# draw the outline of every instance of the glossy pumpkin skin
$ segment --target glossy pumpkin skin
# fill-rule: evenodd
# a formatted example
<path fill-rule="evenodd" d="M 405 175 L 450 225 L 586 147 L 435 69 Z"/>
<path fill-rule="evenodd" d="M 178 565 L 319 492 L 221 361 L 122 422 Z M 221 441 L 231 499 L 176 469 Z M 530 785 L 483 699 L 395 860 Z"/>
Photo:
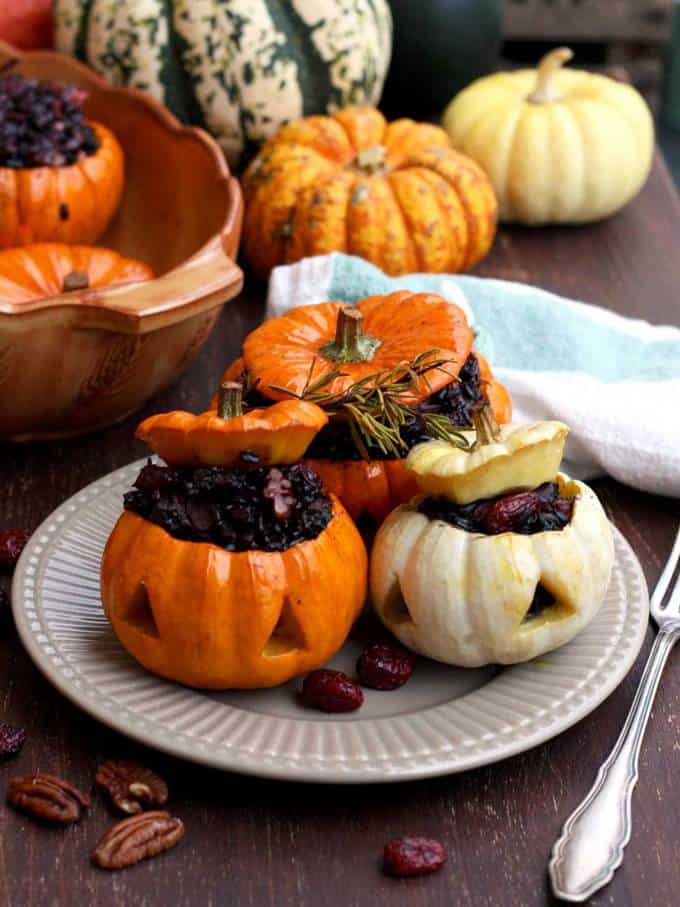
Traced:
<path fill-rule="evenodd" d="M 524 535 L 508 532 L 493 536 L 467 532 L 419 513 L 414 505 L 403 505 L 390 514 L 377 533 L 371 555 L 370 577 L 372 601 L 379 617 L 397 638 L 411 650 L 448 664 L 471 667 L 492 663 L 509 664 L 528 660 L 567 643 L 595 617 L 608 589 L 614 554 L 611 529 L 600 502 L 589 487 L 559 473 L 557 480 L 566 495 L 575 497 L 571 521 L 563 530 Z M 525 620 L 539 582 L 554 597 L 555 603 L 533 619 Z"/>
<path fill-rule="evenodd" d="M 274 266 L 336 251 L 359 255 L 392 275 L 417 271 L 454 272 L 467 270 L 487 254 L 496 232 L 496 199 L 488 178 L 474 161 L 452 149 L 444 129 L 404 118 L 388 123 L 377 109 L 357 107 L 341 109 L 329 117 L 311 116 L 286 124 L 273 136 L 246 170 L 243 181 L 246 206 L 243 247 L 252 268 L 264 278 Z"/>
<path fill-rule="evenodd" d="M 39 49 L 52 47 L 53 42 L 52 5 L 51 0 L 7 0 L 0 5 L 0 40 L 6 41 L 14 47 L 26 50 Z"/>
<path fill-rule="evenodd" d="M 229 467 L 237 464 L 242 453 L 247 451 L 257 455 L 262 463 L 282 465 L 295 463 L 300 459 L 317 433 L 328 422 L 328 417 L 320 407 L 308 402 L 290 399 L 276 403 L 269 407 L 254 409 L 242 415 L 226 419 L 211 411 L 198 415 L 182 411 L 163 413 L 149 417 L 139 425 L 135 435 L 172 466 L 204 465 Z"/>
<path fill-rule="evenodd" d="M 359 533 L 341 504 L 334 498 L 332 520 L 318 537 L 280 552 L 251 551 L 234 553 L 210 544 L 176 540 L 159 527 L 127 511 L 121 516 L 106 546 L 103 559 L 101 589 L 105 612 L 120 642 L 132 656 L 153 673 L 197 688 L 216 689 L 273 687 L 324 664 L 339 650 L 364 603 L 367 584 L 367 555 Z"/>
<path fill-rule="evenodd" d="M 151 268 L 137 260 L 125 258 L 115 251 L 99 247 L 71 246 L 60 243 L 35 243 L 27 246 L 0 251 L 0 298 L 8 302 L 20 302 L 55 296 L 65 292 L 64 283 L 68 276 L 75 273 L 87 275 L 87 287 L 95 288 L 152 279 L 154 274 Z"/>
<path fill-rule="evenodd" d="M 71 165 L 59 167 L 12 168 L 0 167 L 0 248 L 4 248 L 38 242 L 93 243 L 103 234 L 119 206 L 124 184 L 124 162 L 122 149 L 111 130 L 99 123 L 89 122 L 100 143 L 96 152 Z"/>
<path fill-rule="evenodd" d="M 341 374 L 324 388 L 324 392 L 339 393 L 357 381 L 382 370 L 393 369 L 427 351 L 437 349 L 439 357 L 454 360 L 443 369 L 432 370 L 420 379 L 413 399 L 419 400 L 447 384 L 459 372 L 471 349 L 473 336 L 462 309 L 435 294 L 398 291 L 387 295 L 367 297 L 353 307 L 363 314 L 363 329 L 365 334 L 381 342 L 368 360 L 359 362 L 341 362 Z M 337 363 L 323 355 L 323 347 L 334 340 L 338 315 L 343 306 L 335 301 L 295 308 L 277 318 L 267 321 L 248 335 L 243 344 L 243 360 L 246 370 L 259 381 L 257 390 L 274 400 L 287 397 L 272 386 L 279 386 L 297 394 L 302 393 L 314 362 L 313 380 L 317 380 L 335 368 Z"/>
<path fill-rule="evenodd" d="M 498 199 L 500 220 L 531 225 L 559 223 L 586 223 L 610 216 L 636 195 L 647 179 L 653 155 L 654 135 L 652 116 L 642 96 L 631 86 L 604 76 L 568 68 L 551 74 L 552 95 L 543 93 L 541 101 L 531 99 L 537 84 L 537 69 L 525 69 L 488 75 L 472 83 L 453 99 L 442 120 L 454 146 L 475 160 L 491 178 Z"/>

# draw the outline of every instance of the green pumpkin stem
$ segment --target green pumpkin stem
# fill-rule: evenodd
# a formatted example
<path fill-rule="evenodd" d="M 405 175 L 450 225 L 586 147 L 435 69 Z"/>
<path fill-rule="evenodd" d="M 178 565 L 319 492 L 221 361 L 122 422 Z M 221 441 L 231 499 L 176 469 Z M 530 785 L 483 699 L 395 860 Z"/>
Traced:
<path fill-rule="evenodd" d="M 325 358 L 337 364 L 366 362 L 371 360 L 375 352 L 381 344 L 380 340 L 365 334 L 363 330 L 363 314 L 356 308 L 349 306 L 343 306 L 338 313 L 335 338 L 321 347 L 320 352 Z"/>
<path fill-rule="evenodd" d="M 480 445 L 490 444 L 498 440 L 500 436 L 500 428 L 496 419 L 492 408 L 487 399 L 473 414 L 473 423 L 476 433 L 476 442 Z"/>
<path fill-rule="evenodd" d="M 219 417 L 223 419 L 230 419 L 243 415 L 243 409 L 242 402 L 243 386 L 238 382 L 228 381 L 222 383 L 219 389 L 218 398 L 218 405 L 217 409 Z"/>

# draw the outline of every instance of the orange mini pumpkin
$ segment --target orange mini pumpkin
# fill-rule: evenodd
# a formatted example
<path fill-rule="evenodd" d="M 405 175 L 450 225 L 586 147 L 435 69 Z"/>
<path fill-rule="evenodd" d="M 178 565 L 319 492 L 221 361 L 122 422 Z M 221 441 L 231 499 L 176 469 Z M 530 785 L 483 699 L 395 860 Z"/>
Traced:
<path fill-rule="evenodd" d="M 401 291 L 387 295 L 366 298 L 349 311 L 336 302 L 297 308 L 256 328 L 244 341 L 242 357 L 231 364 L 223 378 L 228 381 L 245 380 L 267 399 L 285 398 L 286 393 L 302 394 L 308 382 L 325 381 L 324 393 L 340 394 L 354 383 L 412 362 L 420 355 L 434 349 L 447 364 L 420 375 L 413 391 L 403 394 L 400 401 L 411 404 L 419 402 L 454 381 L 471 352 L 472 333 L 461 309 L 439 296 Z M 400 457 L 381 459 L 324 459 L 308 456 L 304 459 L 321 477 L 327 489 L 337 495 L 355 521 L 367 515 L 378 525 L 393 508 L 415 496 L 418 487 Z M 499 424 L 511 421 L 512 407 L 508 391 L 494 379 L 483 355 L 473 352 L 479 362 L 481 382 Z"/>
<path fill-rule="evenodd" d="M 497 205 L 491 182 L 475 162 L 452 149 L 446 131 L 436 126 L 403 118 L 389 123 L 376 108 L 344 108 L 329 116 L 311 116 L 284 125 L 266 144 L 244 173 L 243 182 L 246 206 L 242 246 L 255 272 L 265 277 L 274 266 L 335 251 L 359 255 L 393 275 L 416 271 L 453 272 L 467 270 L 487 254 L 495 236 Z"/>
<path fill-rule="evenodd" d="M 292 464 L 300 459 L 317 433 L 328 421 L 328 417 L 320 407 L 302 400 L 288 399 L 264 408 L 256 408 L 242 414 L 242 385 L 236 382 L 224 381 L 220 392 L 217 412 L 211 410 L 198 416 L 187 412 L 177 411 L 151 416 L 139 425 L 136 435 L 169 464 L 181 466 L 193 464 L 233 466 L 237 464 L 242 454 L 247 451 L 255 455 L 263 462 L 277 464 Z"/>
<path fill-rule="evenodd" d="M 340 502 L 331 494 L 330 519 L 319 534 L 282 550 L 229 550 L 211 542 L 180 539 L 137 513 L 126 511 L 119 519 L 107 543 L 102 562 L 101 592 L 105 613 L 124 648 L 149 671 L 190 686 L 211 689 L 272 687 L 322 665 L 339 650 L 364 603 L 367 586 L 367 553 L 359 532 Z M 273 405 L 268 414 L 239 414 L 236 389 L 227 386 L 223 401 L 226 418 L 212 414 L 169 413 L 144 422 L 138 431 L 178 464 L 193 463 L 196 453 L 206 454 L 220 465 L 232 465 L 236 449 L 244 452 L 262 441 L 268 423 L 275 438 L 269 445 L 267 456 L 277 456 L 288 427 L 294 445 L 299 443 L 300 424 L 323 426 L 327 416 L 312 404 L 293 401 Z"/>
<path fill-rule="evenodd" d="M 59 243 L 38 243 L 27 246 L 0 251 L 0 300 L 7 302 L 21 302 L 58 295 L 73 290 L 115 285 L 135 281 L 149 280 L 155 276 L 152 269 L 141 261 L 125 258 L 115 251 L 99 247 L 71 246 Z"/>
<path fill-rule="evenodd" d="M 101 237 L 112 219 L 120 203 L 124 181 L 124 160 L 122 148 L 111 130 L 98 122 L 88 122 L 98 141 L 97 151 L 70 165 L 16 168 L 0 167 L 0 249 L 42 241 L 74 243 L 92 243 Z"/>

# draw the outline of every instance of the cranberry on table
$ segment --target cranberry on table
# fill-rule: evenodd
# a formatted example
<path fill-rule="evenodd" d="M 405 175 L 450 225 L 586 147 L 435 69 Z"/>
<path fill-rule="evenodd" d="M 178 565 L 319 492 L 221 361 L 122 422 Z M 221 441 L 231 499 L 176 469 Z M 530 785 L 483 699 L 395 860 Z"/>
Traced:
<path fill-rule="evenodd" d="M 380 691 L 391 691 L 403 686 L 410 678 L 413 672 L 415 664 L 415 658 L 413 654 L 402 647 L 389 643 L 375 643 L 364 650 L 357 661 L 357 672 L 362 685 Z"/>
<path fill-rule="evenodd" d="M 353 711 L 357 709 L 362 705 L 364 698 L 361 688 L 341 671 L 326 669 L 319 669 L 308 674 L 303 683 L 301 698 L 304 705 L 308 707 L 331 713 L 339 713 Z"/>
<path fill-rule="evenodd" d="M 7 571 L 13 570 L 24 548 L 30 537 L 30 533 L 20 529 L 13 528 L 0 531 L 0 570 Z"/>
<path fill-rule="evenodd" d="M 443 845 L 438 840 L 421 837 L 404 837 L 390 842 L 384 846 L 383 869 L 386 874 L 398 877 L 411 877 L 431 873 L 441 868 L 447 860 L 447 852 Z"/>

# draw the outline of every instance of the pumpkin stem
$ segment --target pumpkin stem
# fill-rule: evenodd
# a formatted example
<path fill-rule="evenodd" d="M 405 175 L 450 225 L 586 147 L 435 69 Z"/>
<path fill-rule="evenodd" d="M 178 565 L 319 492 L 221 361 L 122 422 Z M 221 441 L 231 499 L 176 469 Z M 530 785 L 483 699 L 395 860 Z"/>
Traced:
<path fill-rule="evenodd" d="M 384 145 L 377 144 L 360 150 L 356 156 L 354 163 L 355 168 L 367 175 L 373 175 L 383 170 L 386 163 L 386 149 Z"/>
<path fill-rule="evenodd" d="M 243 388 L 240 382 L 226 381 L 221 384 L 218 394 L 218 416 L 223 419 L 230 419 L 243 415 L 242 398 Z"/>
<path fill-rule="evenodd" d="M 344 306 L 339 309 L 336 325 L 336 332 L 334 340 L 323 345 L 320 349 L 321 355 L 335 363 L 354 363 L 370 361 L 382 342 L 378 339 L 363 333 L 363 314 L 357 308 L 350 306 Z"/>
<path fill-rule="evenodd" d="M 71 271 L 64 277 L 62 287 L 64 293 L 89 288 L 89 279 L 88 274 L 82 271 Z"/>
<path fill-rule="evenodd" d="M 490 444 L 498 440 L 500 436 L 500 428 L 493 412 L 493 410 L 489 402 L 485 401 L 482 406 L 473 413 L 473 423 L 476 433 L 476 442 L 480 445 Z"/>
<path fill-rule="evenodd" d="M 529 101 L 535 103 L 549 103 L 557 101 L 561 98 L 557 91 L 555 83 L 555 75 L 565 63 L 572 59 L 573 53 L 571 49 L 566 47 L 559 47 L 546 54 L 538 63 L 536 83 L 533 91 L 528 97 Z"/>

